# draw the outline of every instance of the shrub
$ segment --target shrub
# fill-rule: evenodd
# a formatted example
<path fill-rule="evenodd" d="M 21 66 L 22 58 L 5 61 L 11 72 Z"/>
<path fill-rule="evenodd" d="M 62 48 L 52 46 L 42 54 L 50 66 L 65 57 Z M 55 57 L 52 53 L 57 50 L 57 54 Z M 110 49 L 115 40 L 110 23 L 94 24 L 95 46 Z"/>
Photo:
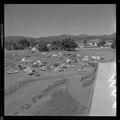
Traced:
<path fill-rule="evenodd" d="M 111 46 L 112 49 L 115 49 L 116 47 L 116 41 L 114 41 Z"/>
<path fill-rule="evenodd" d="M 50 51 L 48 47 L 47 46 L 48 42 L 47 44 L 47 41 L 39 41 L 38 45 L 38 49 L 41 53 L 42 50 L 43 52 L 46 51 Z"/>
<path fill-rule="evenodd" d="M 76 48 L 77 47 L 78 47 L 77 43 L 73 40 L 69 38 L 70 39 L 66 39 L 62 40 L 62 49 L 67 50 L 72 50 Z"/>
<path fill-rule="evenodd" d="M 107 44 L 106 43 L 105 41 L 100 41 L 97 45 L 98 47 L 103 46 L 105 45 L 103 44 Z"/>
<path fill-rule="evenodd" d="M 18 47 L 19 51 L 20 49 L 24 49 L 28 47 L 29 46 L 29 42 L 25 39 L 20 39 L 22 40 L 18 41 L 18 45 L 17 43 Z"/>
<path fill-rule="evenodd" d="M 86 47 L 87 44 L 87 40 L 84 40 L 83 43 Z"/>
<path fill-rule="evenodd" d="M 61 41 L 59 40 L 55 40 L 51 42 L 51 50 L 56 50 L 54 51 L 58 50 L 61 50 Z"/>
<path fill-rule="evenodd" d="M 29 41 L 29 47 L 34 47 L 37 43 L 35 39 L 31 38 Z"/>

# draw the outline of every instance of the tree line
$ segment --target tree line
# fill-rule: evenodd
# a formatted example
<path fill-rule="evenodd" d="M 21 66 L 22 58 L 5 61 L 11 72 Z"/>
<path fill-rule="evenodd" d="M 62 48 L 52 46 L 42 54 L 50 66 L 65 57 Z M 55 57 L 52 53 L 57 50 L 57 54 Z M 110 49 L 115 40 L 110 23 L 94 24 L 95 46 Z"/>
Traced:
<path fill-rule="evenodd" d="M 27 49 L 31 48 L 35 46 L 39 51 L 50 51 L 65 50 L 73 50 L 78 46 L 75 40 L 68 38 L 61 40 L 55 40 L 51 41 L 47 40 L 41 40 L 37 41 L 34 39 L 26 40 L 28 39 L 22 39 L 18 41 L 11 41 L 13 40 L 9 41 L 5 41 L 4 47 L 8 50 L 20 50 Z"/>
<path fill-rule="evenodd" d="M 35 46 L 39 51 L 52 51 L 63 50 L 70 51 L 68 50 L 73 50 L 78 47 L 78 46 L 77 42 L 69 37 L 61 40 L 51 40 L 53 41 L 47 40 L 42 40 L 36 41 L 36 39 L 32 38 L 30 40 L 24 39 L 22 39 L 18 41 L 5 41 L 5 44 L 4 45 L 7 50 L 20 50 L 27 49 L 31 48 Z M 98 47 L 103 46 L 107 43 L 104 41 L 100 41 L 97 45 Z M 115 39 L 112 43 L 111 48 L 114 49 L 116 48 L 116 41 Z M 87 43 L 87 41 L 83 41 L 84 45 L 88 44 Z"/>

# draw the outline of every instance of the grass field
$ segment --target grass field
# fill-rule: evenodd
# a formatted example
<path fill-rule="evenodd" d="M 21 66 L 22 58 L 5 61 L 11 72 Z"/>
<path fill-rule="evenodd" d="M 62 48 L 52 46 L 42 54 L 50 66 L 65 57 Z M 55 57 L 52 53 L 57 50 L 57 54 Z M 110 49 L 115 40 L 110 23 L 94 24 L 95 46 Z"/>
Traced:
<path fill-rule="evenodd" d="M 64 55 L 62 59 L 61 60 L 56 58 L 48 58 L 44 55 L 42 53 L 38 52 L 31 53 L 30 51 L 22 50 L 5 51 L 5 105 L 5 115 L 29 115 L 27 116 L 35 115 L 39 116 L 43 115 L 47 116 L 48 115 L 68 116 L 77 115 L 79 116 L 84 115 L 82 116 L 87 115 L 87 110 L 89 107 L 89 100 L 90 96 L 95 84 L 97 71 L 99 64 L 95 64 L 97 65 L 93 67 L 86 66 L 84 71 L 77 71 L 78 68 L 81 68 L 81 66 L 87 65 L 87 62 L 80 61 L 80 63 L 73 63 L 71 64 L 75 66 L 73 68 L 69 68 L 64 72 L 42 71 L 41 72 L 40 67 L 32 67 L 32 62 L 28 64 L 19 62 L 23 57 L 32 61 L 35 61 L 36 58 L 40 58 L 42 60 L 46 61 L 49 66 L 54 64 L 56 62 L 60 64 L 66 64 L 65 59 L 70 58 L 66 55 L 69 54 L 73 54 L 71 55 L 80 54 L 84 56 L 102 56 L 105 58 L 106 62 L 109 62 L 109 59 L 117 57 L 116 56 L 116 54 L 114 50 L 108 49 L 95 50 L 87 49 L 81 49 L 78 51 L 63 51 L 50 52 L 46 52 L 46 54 L 52 54 L 56 53 L 57 54 L 60 52 Z M 24 66 L 28 66 L 39 73 L 40 73 L 40 76 L 29 75 L 23 70 L 19 70 L 18 66 L 19 64 Z M 61 86 L 59 82 L 55 84 L 54 84 L 57 80 L 61 80 L 64 79 L 68 79 L 68 82 L 62 85 Z M 18 70 L 18 73 L 10 74 L 6 72 L 12 69 L 13 69 Z M 35 96 L 39 96 L 37 98 L 37 102 L 33 102 L 32 100 Z M 91 73 L 95 75 L 95 78 L 89 76 Z M 88 76 L 85 80 L 81 80 L 84 76 Z M 26 57 L 26 56 L 30 56 L 31 57 Z M 96 69 L 94 68 L 97 67 Z"/>

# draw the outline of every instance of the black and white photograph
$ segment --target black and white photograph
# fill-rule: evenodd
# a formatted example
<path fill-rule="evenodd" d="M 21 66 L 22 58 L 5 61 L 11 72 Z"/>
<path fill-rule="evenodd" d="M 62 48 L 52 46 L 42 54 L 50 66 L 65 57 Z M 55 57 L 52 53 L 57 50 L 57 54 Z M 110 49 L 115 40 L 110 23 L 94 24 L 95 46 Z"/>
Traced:
<path fill-rule="evenodd" d="M 116 4 L 4 4 L 4 77 L 4 116 L 116 116 L 116 73 Z"/>

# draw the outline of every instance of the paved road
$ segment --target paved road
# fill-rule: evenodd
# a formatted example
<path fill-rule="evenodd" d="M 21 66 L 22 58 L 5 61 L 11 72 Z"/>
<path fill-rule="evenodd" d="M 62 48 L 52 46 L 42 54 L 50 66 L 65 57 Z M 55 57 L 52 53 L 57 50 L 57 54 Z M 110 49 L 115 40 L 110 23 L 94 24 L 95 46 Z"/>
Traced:
<path fill-rule="evenodd" d="M 115 102 L 115 98 L 112 97 L 114 96 L 110 96 L 110 94 L 113 88 L 111 88 L 109 87 L 110 83 L 109 84 L 108 80 L 110 77 L 111 76 L 115 73 L 116 73 L 116 64 L 114 63 L 101 63 L 99 66 L 97 76 L 96 84 L 95 86 L 93 98 L 90 112 L 90 116 L 115 116 L 115 112 L 112 108 L 112 104 Z"/>

